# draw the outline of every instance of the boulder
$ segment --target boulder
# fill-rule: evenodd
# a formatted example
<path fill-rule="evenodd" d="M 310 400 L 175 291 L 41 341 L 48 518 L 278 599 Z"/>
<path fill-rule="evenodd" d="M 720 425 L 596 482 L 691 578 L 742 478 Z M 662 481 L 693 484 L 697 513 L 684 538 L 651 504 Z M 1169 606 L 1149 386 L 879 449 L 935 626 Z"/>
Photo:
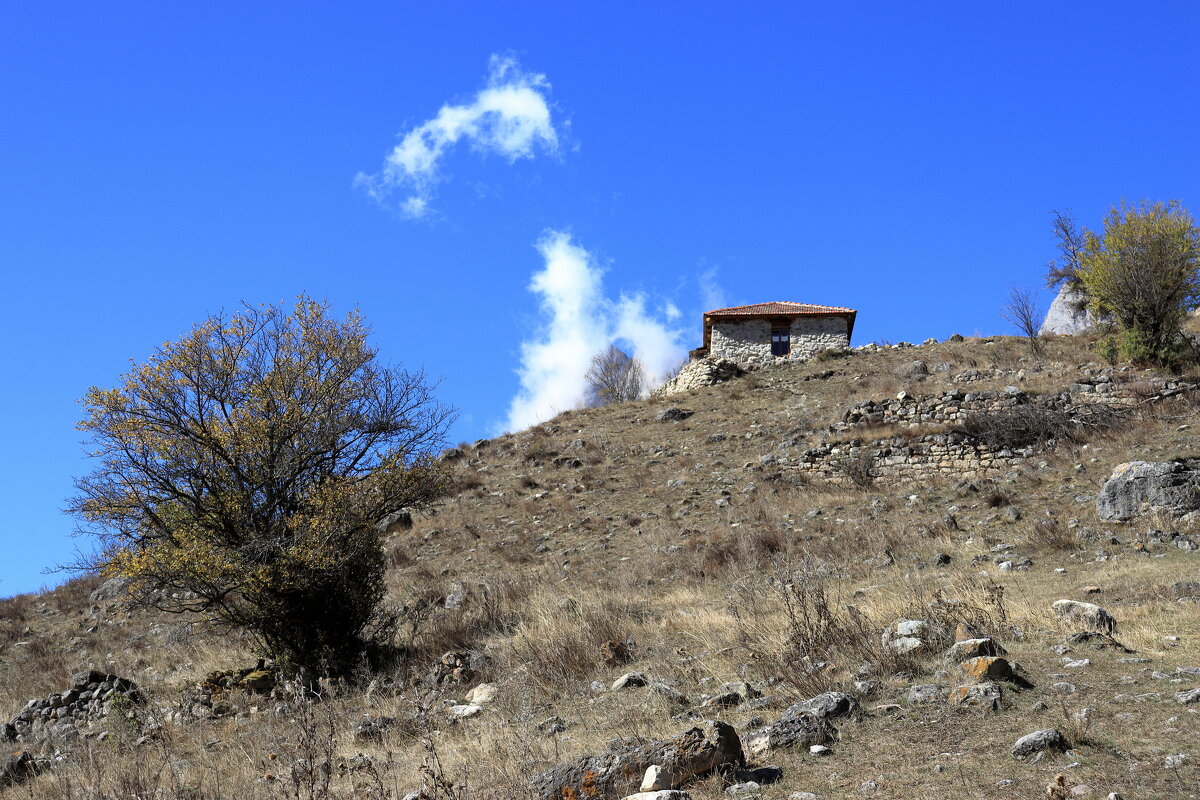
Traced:
<path fill-rule="evenodd" d="M 686 420 L 694 414 L 692 410 L 688 410 L 672 407 L 656 413 L 656 419 L 661 422 L 674 422 Z"/>
<path fill-rule="evenodd" d="M 746 747 L 748 754 L 756 756 L 771 750 L 790 748 L 805 748 L 832 741 L 836 738 L 836 731 L 826 720 L 817 716 L 806 710 L 793 707 L 788 710 L 778 722 L 755 731 L 747 736 Z"/>
<path fill-rule="evenodd" d="M 1084 625 L 1087 629 L 1111 635 L 1116 629 L 1116 621 L 1106 610 L 1095 604 L 1067 599 L 1062 599 L 1052 603 L 1052 609 L 1057 616 L 1065 622 Z"/>
<path fill-rule="evenodd" d="M 896 375 L 902 379 L 913 381 L 921 381 L 925 379 L 929 376 L 930 372 L 926 363 L 921 360 L 913 360 L 899 369 Z"/>
<path fill-rule="evenodd" d="M 921 684 L 910 687 L 907 696 L 908 704 L 915 705 L 939 704 L 946 702 L 948 694 L 946 687 L 934 684 Z"/>
<path fill-rule="evenodd" d="M 1003 699 L 1003 689 L 1000 684 L 993 682 L 983 682 L 974 684 L 957 687 L 950 692 L 948 699 L 950 704 L 958 706 L 980 706 L 990 710 L 999 710 Z"/>
<path fill-rule="evenodd" d="M 1011 680 L 1014 676 L 1013 670 L 1010 664 L 1005 658 L 982 656 L 965 660 L 960 666 L 964 673 L 969 677 L 979 682 L 998 680 Z"/>
<path fill-rule="evenodd" d="M 1096 498 L 1096 508 L 1099 518 L 1107 520 L 1128 520 L 1147 511 L 1157 510 L 1182 514 L 1200 509 L 1200 471 L 1194 462 L 1156 462 L 1134 461 L 1117 465 Z"/>
<path fill-rule="evenodd" d="M 1036 731 L 1019 738 L 1014 744 L 1012 750 L 1013 756 L 1020 759 L 1040 752 L 1053 751 L 1065 751 L 1068 747 L 1067 741 L 1060 732 L 1053 728 Z"/>
<path fill-rule="evenodd" d="M 1178 692 L 1174 695 L 1178 703 L 1188 705 L 1200 703 L 1200 687 L 1194 689 Z"/>
<path fill-rule="evenodd" d="M 948 652 L 951 659 L 961 662 L 973 658 L 989 656 L 1002 656 L 1007 655 L 1007 651 L 992 639 L 987 637 L 961 640 L 952 645 Z"/>
<path fill-rule="evenodd" d="M 642 740 L 618 740 L 611 742 L 605 754 L 584 756 L 558 765 L 547 771 L 534 775 L 531 780 L 534 796 L 542 800 L 560 800 L 565 797 L 584 797 L 596 800 L 619 800 L 640 791 L 648 769 L 653 766 L 659 767 L 658 773 L 672 790 L 693 778 L 718 770 L 733 770 L 741 766 L 744 760 L 741 742 L 735 729 L 727 723 L 710 720 L 673 738 L 646 742 Z"/>
<path fill-rule="evenodd" d="M 405 507 L 389 514 L 379 521 L 377 525 L 378 530 L 385 535 L 391 535 L 413 528 L 413 521 L 411 511 Z"/>
<path fill-rule="evenodd" d="M 663 790 L 661 791 L 651 791 L 639 792 L 626 796 L 621 800 L 691 800 L 691 796 L 687 791 L 671 790 Z"/>
<path fill-rule="evenodd" d="M 785 720 L 792 716 L 807 713 L 820 719 L 835 719 L 852 714 L 858 707 L 858 702 L 851 696 L 842 692 L 830 691 L 816 696 L 808 700 L 797 703 L 787 709 L 783 716 Z"/>
<path fill-rule="evenodd" d="M 102 583 L 99 587 L 92 591 L 89 597 L 91 604 L 101 605 L 113 602 L 120 598 L 127 588 L 129 581 L 125 578 L 117 576 L 110 578 Z"/>
<path fill-rule="evenodd" d="M 490 683 L 481 683 L 468 692 L 465 697 L 466 704 L 485 705 L 495 700 L 498 694 L 498 685 Z"/>
<path fill-rule="evenodd" d="M 649 679 L 644 673 L 638 672 L 629 672 L 620 676 L 611 684 L 611 691 L 617 691 L 625 689 L 643 687 L 649 685 Z"/>

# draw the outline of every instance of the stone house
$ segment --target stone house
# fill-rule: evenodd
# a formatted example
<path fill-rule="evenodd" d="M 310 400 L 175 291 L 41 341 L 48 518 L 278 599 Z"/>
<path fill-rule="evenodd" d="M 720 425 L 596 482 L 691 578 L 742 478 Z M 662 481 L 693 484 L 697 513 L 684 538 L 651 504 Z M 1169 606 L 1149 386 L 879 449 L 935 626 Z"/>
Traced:
<path fill-rule="evenodd" d="M 703 314 L 703 346 L 692 352 L 694 358 L 709 356 L 734 362 L 742 366 L 757 366 L 788 361 L 804 361 L 827 349 L 839 349 L 849 346 L 857 311 L 848 308 L 824 306 L 784 301 L 778 301 L 719 309 Z"/>

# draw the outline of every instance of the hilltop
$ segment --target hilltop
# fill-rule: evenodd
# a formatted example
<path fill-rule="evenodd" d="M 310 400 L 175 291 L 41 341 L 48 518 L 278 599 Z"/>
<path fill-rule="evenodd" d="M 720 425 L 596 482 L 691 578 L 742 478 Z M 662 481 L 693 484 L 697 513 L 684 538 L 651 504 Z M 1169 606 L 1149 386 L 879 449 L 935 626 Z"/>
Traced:
<path fill-rule="evenodd" d="M 49 592 L 0 600 L 0 723 L 29 710 L 42 720 L 12 744 L 32 759 L 11 765 L 14 797 L 403 797 L 424 788 L 428 798 L 529 798 L 560 780 L 559 797 L 608 797 L 605 753 L 622 753 L 626 765 L 667 757 L 660 742 L 699 729 L 681 750 L 726 754 L 733 734 L 747 757 L 745 769 L 677 777 L 691 797 L 1012 797 L 1059 796 L 1186 797 L 1200 784 L 1200 520 L 1152 512 L 1123 523 L 1098 517 L 1095 498 L 1118 464 L 1200 457 L 1195 431 L 1196 379 L 1098 363 L 1087 336 L 1049 338 L 1043 358 L 1032 358 L 1021 340 L 1002 337 L 860 348 L 652 399 L 565 413 L 529 430 L 454 447 L 442 454 L 455 490 L 429 513 L 389 521 L 389 602 L 401 611 L 404 658 L 381 674 L 322 686 L 320 700 L 305 699 L 258 660 L 248 641 L 201 620 L 126 608 L 117 583 L 82 577 Z M 1015 741 L 1051 728 L 1063 739 L 1016 759 Z M 1111 617 L 1059 605 L 1062 599 L 1098 605 Z M 563 763 L 593 755 L 573 774 Z"/>

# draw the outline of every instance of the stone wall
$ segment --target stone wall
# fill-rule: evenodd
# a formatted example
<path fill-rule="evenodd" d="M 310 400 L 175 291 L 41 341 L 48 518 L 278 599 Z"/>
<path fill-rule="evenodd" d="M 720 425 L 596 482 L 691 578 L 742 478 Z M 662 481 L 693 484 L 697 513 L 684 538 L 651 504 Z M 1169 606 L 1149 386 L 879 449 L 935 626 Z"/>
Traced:
<path fill-rule="evenodd" d="M 1062 393 L 1030 396 L 1013 386 L 1001 391 L 992 390 L 969 392 L 959 389 L 923 396 L 901 391 L 895 398 L 861 403 L 847 409 L 841 420 L 829 427 L 834 432 L 862 429 L 862 438 L 823 444 L 807 450 L 797 457 L 772 457 L 772 463 L 786 470 L 846 482 L 844 466 L 852 460 L 870 456 L 873 476 L 884 479 L 918 481 L 939 476 L 975 478 L 1015 467 L 1039 451 L 1034 447 L 1008 449 L 992 447 L 962 432 L 955 431 L 870 439 L 871 426 L 890 424 L 917 429 L 921 426 L 959 421 L 972 414 L 997 414 L 1031 403 L 1051 409 L 1084 412 L 1098 405 L 1124 407 L 1153 402 L 1200 390 L 1199 384 L 1177 379 L 1151 378 L 1135 384 L 1114 382 L 1109 375 L 1080 377 Z"/>
<path fill-rule="evenodd" d="M 839 316 L 802 316 L 794 319 L 790 327 L 791 347 L 789 355 L 777 357 L 771 354 L 771 321 L 764 319 L 733 321 L 714 321 L 711 328 L 710 351 L 711 357 L 732 361 L 743 366 L 758 366 L 793 361 L 804 361 L 827 349 L 839 349 L 849 346 L 847 319 Z"/>
<path fill-rule="evenodd" d="M 879 401 L 869 400 L 848 408 L 842 420 L 832 425 L 831 430 L 838 431 L 860 426 L 894 424 L 913 427 L 924 424 L 933 424 L 958 421 L 973 413 L 995 413 L 1011 409 L 1030 402 L 1029 396 L 1015 387 L 1009 387 L 1003 391 L 986 391 L 968 392 L 958 388 L 936 395 L 915 395 L 909 392 L 900 392 L 896 397 Z"/>
<path fill-rule="evenodd" d="M 909 439 L 901 437 L 875 441 L 860 440 L 824 445 L 808 450 L 798 458 L 788 460 L 786 466 L 797 472 L 810 474 L 833 480 L 843 479 L 842 463 L 867 455 L 873 459 L 872 474 L 880 478 L 918 480 L 941 475 L 949 477 L 977 477 L 1016 466 L 1035 452 L 1032 448 L 1013 450 L 992 448 L 961 433 L 943 433 Z"/>

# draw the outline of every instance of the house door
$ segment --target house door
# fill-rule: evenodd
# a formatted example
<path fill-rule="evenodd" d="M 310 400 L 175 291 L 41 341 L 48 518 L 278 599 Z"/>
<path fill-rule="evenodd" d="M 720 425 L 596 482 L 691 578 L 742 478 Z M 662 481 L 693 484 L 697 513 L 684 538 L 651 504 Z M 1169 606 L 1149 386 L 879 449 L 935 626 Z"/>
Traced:
<path fill-rule="evenodd" d="M 771 334 L 771 351 L 773 356 L 787 356 L 790 352 L 790 329 L 786 326 L 773 326 Z"/>

